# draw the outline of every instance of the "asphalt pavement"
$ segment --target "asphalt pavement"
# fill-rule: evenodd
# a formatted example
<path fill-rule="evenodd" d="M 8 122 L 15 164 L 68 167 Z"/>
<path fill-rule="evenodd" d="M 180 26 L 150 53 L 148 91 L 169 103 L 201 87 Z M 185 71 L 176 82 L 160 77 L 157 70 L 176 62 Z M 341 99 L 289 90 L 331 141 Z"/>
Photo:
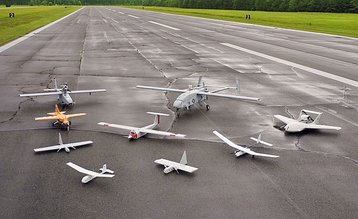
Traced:
<path fill-rule="evenodd" d="M 113 7 L 87 7 L 0 53 L 0 199 L 0 218 L 248 218 L 356 218 L 358 213 L 358 149 L 358 119 L 357 115 L 358 91 L 358 39 L 206 19 Z M 200 106 L 181 111 L 178 118 L 172 105 L 178 94 L 136 89 L 135 85 L 143 85 L 186 89 L 190 85 L 196 85 L 199 76 L 203 76 L 203 81 L 213 89 L 224 86 L 234 86 L 239 79 L 240 91 L 225 91 L 226 94 L 260 97 L 260 104 L 228 99 L 209 97 L 210 111 Z M 87 112 L 87 116 L 73 119 L 70 132 L 53 127 L 50 122 L 38 122 L 33 119 L 53 111 L 56 97 L 20 98 L 19 93 L 41 92 L 45 88 L 54 87 L 53 78 L 60 84 L 67 83 L 71 90 L 106 88 L 106 93 L 74 95 L 75 106 L 66 108 L 67 113 Z M 307 131 L 297 134 L 287 134 L 273 127 L 273 114 L 297 116 L 301 108 L 323 112 L 321 123 L 343 127 L 341 131 Z M 128 141 L 126 131 L 98 126 L 97 122 L 107 122 L 140 127 L 151 123 L 153 119 L 147 111 L 167 113 L 171 116 L 162 118 L 158 129 L 186 134 L 186 139 L 170 139 L 149 135 L 136 141 Z M 253 146 L 254 151 L 279 155 L 277 159 L 243 156 L 236 159 L 231 148 L 223 144 L 213 133 L 215 129 L 236 143 L 250 145 L 250 136 L 257 137 L 261 132 L 263 140 L 272 143 L 273 147 Z M 193 174 L 178 173 L 163 174 L 163 167 L 155 164 L 154 160 L 161 158 L 179 161 L 184 150 L 187 152 L 189 164 L 200 169 Z M 57 144 L 59 131 L 65 142 L 92 140 L 95 144 L 67 152 L 35 154 L 32 149 Z M 85 185 L 80 182 L 83 175 L 65 165 L 69 161 L 96 172 L 104 163 L 116 173 L 114 178 L 96 179 Z"/>

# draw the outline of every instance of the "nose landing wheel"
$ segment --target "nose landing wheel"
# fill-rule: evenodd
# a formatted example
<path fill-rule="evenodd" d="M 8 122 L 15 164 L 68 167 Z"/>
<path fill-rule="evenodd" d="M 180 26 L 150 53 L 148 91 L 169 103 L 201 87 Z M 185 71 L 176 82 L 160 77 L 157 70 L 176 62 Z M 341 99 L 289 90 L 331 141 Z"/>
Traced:
<path fill-rule="evenodd" d="M 206 110 L 209 111 L 210 110 L 210 106 L 208 105 L 206 105 Z"/>

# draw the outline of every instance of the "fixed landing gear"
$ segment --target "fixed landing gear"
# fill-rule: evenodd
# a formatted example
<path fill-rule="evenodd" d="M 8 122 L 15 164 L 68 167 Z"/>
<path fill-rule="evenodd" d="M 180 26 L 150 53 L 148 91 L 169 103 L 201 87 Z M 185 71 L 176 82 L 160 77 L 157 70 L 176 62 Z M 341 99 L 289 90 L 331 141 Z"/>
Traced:
<path fill-rule="evenodd" d="M 202 101 L 205 105 L 206 110 L 209 111 L 210 109 L 210 105 L 203 101 Z M 200 103 L 200 105 L 201 105 L 201 104 Z"/>

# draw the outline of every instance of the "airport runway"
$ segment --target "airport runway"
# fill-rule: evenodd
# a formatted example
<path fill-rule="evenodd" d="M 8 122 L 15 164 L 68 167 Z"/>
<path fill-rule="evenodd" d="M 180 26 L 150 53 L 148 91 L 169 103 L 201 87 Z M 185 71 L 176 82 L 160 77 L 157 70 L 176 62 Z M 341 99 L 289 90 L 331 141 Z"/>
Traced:
<path fill-rule="evenodd" d="M 358 39 L 325 35 L 206 19 L 111 7 L 86 7 L 65 19 L 0 53 L 0 188 L 0 218 L 227 218 L 356 218 L 358 213 L 358 148 L 358 104 Z M 259 104 L 216 98 L 209 98 L 210 112 L 199 106 L 175 116 L 172 104 L 177 94 L 135 89 L 136 84 L 184 89 L 196 84 L 200 74 L 206 84 L 212 86 L 234 86 L 238 78 L 240 83 L 240 95 L 258 97 L 263 100 Z M 70 89 L 108 89 L 107 93 L 75 96 L 76 105 L 65 110 L 70 113 L 87 112 L 87 116 L 73 120 L 72 130 L 68 132 L 54 128 L 47 122 L 35 122 L 34 118 L 53 111 L 55 97 L 25 99 L 18 97 L 19 93 L 38 92 L 53 85 L 52 78 L 62 83 L 68 82 Z M 321 123 L 343 127 L 341 131 L 320 131 L 286 134 L 273 127 L 272 114 L 286 115 L 285 107 L 295 116 L 302 108 L 323 112 Z M 188 134 L 185 140 L 161 139 L 153 136 L 129 142 L 124 131 L 101 127 L 95 124 L 103 121 L 135 126 L 143 126 L 152 122 L 152 117 L 146 114 L 147 111 L 170 113 L 171 117 L 162 119 L 159 129 Z M 217 129 L 236 143 L 250 144 L 249 137 L 262 133 L 264 140 L 273 143 L 274 147 L 254 147 L 255 151 L 280 155 L 278 159 L 242 157 L 236 159 L 232 149 L 222 143 L 211 133 Z M 184 150 L 187 151 L 189 164 L 199 168 L 195 174 L 163 174 L 163 168 L 154 164 L 154 159 L 161 158 L 179 161 Z M 81 184 L 82 175 L 65 165 L 69 161 L 95 171 L 105 163 L 117 174 L 113 179 L 97 179 L 86 185 Z M 65 142 L 87 140 L 93 140 L 94 144 L 70 152 L 34 154 L 33 148 L 57 144 L 60 131 Z M 347 95 L 343 95 L 344 88 L 349 88 Z M 227 90 L 228 95 L 237 93 Z"/>

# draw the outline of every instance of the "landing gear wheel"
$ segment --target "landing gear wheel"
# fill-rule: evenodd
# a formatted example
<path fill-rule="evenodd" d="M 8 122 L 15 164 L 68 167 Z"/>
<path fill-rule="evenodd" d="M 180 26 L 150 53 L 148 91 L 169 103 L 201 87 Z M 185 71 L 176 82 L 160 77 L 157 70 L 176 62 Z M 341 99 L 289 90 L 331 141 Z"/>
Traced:
<path fill-rule="evenodd" d="M 56 126 L 55 125 L 55 123 L 52 123 L 52 127 Z"/>
<path fill-rule="evenodd" d="M 71 121 L 69 121 L 69 125 L 71 125 Z"/>
<path fill-rule="evenodd" d="M 206 110 L 209 111 L 210 110 L 210 106 L 208 105 L 206 105 Z"/>

